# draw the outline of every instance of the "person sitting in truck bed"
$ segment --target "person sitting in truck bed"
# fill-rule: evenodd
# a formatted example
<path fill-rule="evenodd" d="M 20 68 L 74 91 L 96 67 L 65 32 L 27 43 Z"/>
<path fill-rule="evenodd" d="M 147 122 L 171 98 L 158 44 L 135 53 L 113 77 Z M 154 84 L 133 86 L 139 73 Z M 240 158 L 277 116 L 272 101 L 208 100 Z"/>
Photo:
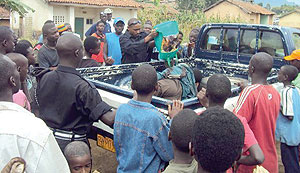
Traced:
<path fill-rule="evenodd" d="M 200 34 L 200 29 L 201 28 L 197 27 L 193 29 L 192 29 L 189 35 L 189 43 L 183 48 L 182 57 L 184 58 L 188 58 L 194 55 L 194 51 L 196 42 L 198 38 L 199 32 Z"/>

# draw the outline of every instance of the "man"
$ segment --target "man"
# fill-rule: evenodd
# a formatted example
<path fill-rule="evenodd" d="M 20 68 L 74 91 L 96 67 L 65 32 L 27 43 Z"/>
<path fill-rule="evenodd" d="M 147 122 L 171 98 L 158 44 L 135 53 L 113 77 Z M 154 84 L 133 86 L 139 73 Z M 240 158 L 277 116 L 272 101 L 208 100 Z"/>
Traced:
<path fill-rule="evenodd" d="M 278 164 L 276 148 L 275 143 L 275 136 L 276 120 L 279 114 L 280 106 L 280 94 L 276 91 L 272 85 L 268 85 L 267 78 L 273 66 L 273 58 L 269 54 L 261 52 L 256 54 L 251 57 L 249 64 L 249 75 L 252 80 L 252 84 L 244 89 L 241 93 L 238 100 L 237 105 L 234 110 L 235 113 L 241 116 L 245 117 L 259 144 L 265 156 L 265 160 L 262 166 L 270 172 L 278 172 Z M 241 165 L 238 169 L 245 171 L 252 171 L 254 167 L 249 167 Z"/>
<path fill-rule="evenodd" d="M 295 66 L 299 71 L 300 73 L 300 49 L 296 50 L 294 50 L 290 56 L 287 56 L 283 58 L 288 61 L 291 65 Z M 299 72 L 297 78 L 291 83 L 294 85 L 298 88 L 300 89 L 300 74 Z"/>
<path fill-rule="evenodd" d="M 128 22 L 128 28 L 126 32 L 120 37 L 120 43 L 122 55 L 122 64 L 131 63 L 146 62 L 151 60 L 149 59 L 148 58 L 148 50 L 149 46 L 154 48 L 154 41 L 152 42 L 153 38 L 157 36 L 159 34 L 154 30 L 149 34 L 144 33 L 146 32 L 141 32 L 141 23 L 138 19 L 134 18 L 131 18 Z"/>
<path fill-rule="evenodd" d="M 66 145 L 73 141 L 82 141 L 88 143 L 87 134 L 93 122 L 100 120 L 109 126 L 113 125 L 115 113 L 111 111 L 112 107 L 105 103 L 102 99 L 94 85 L 83 78 L 76 69 L 76 68 L 83 58 L 83 46 L 81 40 L 72 33 L 62 35 L 58 40 L 57 45 L 57 51 L 60 58 L 60 64 L 56 70 L 49 72 L 45 72 L 41 75 L 37 75 L 39 81 L 37 91 L 37 102 L 39 106 L 39 110 L 40 116 L 52 130 L 62 151 L 63 151 Z"/>
<path fill-rule="evenodd" d="M 10 53 L 14 51 L 15 45 L 17 41 L 17 38 L 13 31 L 8 27 L 6 26 L 0 26 L 0 53 L 6 55 L 4 54 Z"/>
<path fill-rule="evenodd" d="M 57 28 L 54 23 L 45 23 L 42 29 L 43 34 L 43 38 L 47 40 L 39 50 L 38 53 L 38 61 L 39 67 L 49 68 L 58 66 L 59 60 L 59 59 L 56 48 L 56 44 L 59 37 L 59 33 Z"/>
<path fill-rule="evenodd" d="M 125 23 L 123 18 L 121 18 L 119 17 L 114 20 L 114 24 L 113 25 L 115 29 L 115 32 L 113 33 L 107 33 L 106 35 L 106 39 L 107 45 L 106 43 L 107 48 L 104 50 L 107 50 L 107 57 L 110 57 L 115 60 L 114 61 L 113 65 L 117 65 L 121 64 L 122 55 L 121 50 L 119 39 L 124 29 Z"/>
<path fill-rule="evenodd" d="M 12 95 L 18 91 L 20 86 L 20 76 L 16 64 L 7 57 L 3 55 L 0 55 L 0 119 L 1 117 L 0 126 L 0 149 L 1 153 L 0 166 L 0 171 L 9 161 L 9 160 L 15 157 L 22 157 L 26 162 L 26 172 L 37 173 L 44 172 L 42 173 L 64 172 L 68 173 L 69 172 L 68 164 L 58 146 L 52 133 L 43 121 L 21 107 L 13 103 L 12 102 Z"/>
<path fill-rule="evenodd" d="M 104 11 L 104 12 L 107 16 L 107 22 L 110 26 L 112 34 L 113 33 L 115 32 L 115 29 L 113 25 L 114 25 L 114 20 L 112 20 L 112 12 L 114 11 L 109 8 L 106 8 Z"/>
<path fill-rule="evenodd" d="M 112 32 L 111 31 L 111 26 L 106 22 L 107 20 L 107 16 L 104 12 L 100 12 L 100 19 L 105 25 L 105 27 L 103 32 L 104 34 Z M 90 36 L 97 31 L 97 23 L 96 23 L 92 25 L 85 34 L 86 37 Z"/>

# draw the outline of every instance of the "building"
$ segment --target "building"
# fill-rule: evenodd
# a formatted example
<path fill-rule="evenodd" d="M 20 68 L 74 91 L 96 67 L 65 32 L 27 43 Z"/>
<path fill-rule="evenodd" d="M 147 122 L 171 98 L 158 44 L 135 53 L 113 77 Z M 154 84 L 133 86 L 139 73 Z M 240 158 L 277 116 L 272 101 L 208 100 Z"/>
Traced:
<path fill-rule="evenodd" d="M 279 17 L 279 24 L 280 26 L 284 26 L 298 28 L 300 29 L 300 10 L 294 10 L 294 11 L 284 14 L 283 15 Z"/>
<path fill-rule="evenodd" d="M 123 17 L 126 21 L 133 17 L 137 17 L 137 10 L 141 5 L 133 0 L 22 0 L 22 2 L 35 10 L 34 12 L 30 12 L 23 17 L 21 17 L 17 14 L 13 12 L 11 26 L 14 30 L 18 30 L 19 36 L 24 36 L 28 38 L 32 36 L 36 38 L 40 35 L 41 31 L 43 25 L 46 20 L 53 20 L 57 24 L 70 23 L 73 29 L 77 33 L 83 37 L 85 32 L 95 23 L 99 20 L 99 13 L 105 9 L 105 8 L 109 8 L 113 10 L 113 18 L 118 17 Z"/>
<path fill-rule="evenodd" d="M 222 19 L 227 18 L 235 18 L 233 19 L 239 18 L 243 21 L 247 23 L 256 24 L 267 24 L 272 25 L 273 23 L 273 17 L 275 13 L 264 8 L 256 4 L 250 2 L 246 2 L 237 0 L 220 0 L 214 4 L 204 10 L 204 13 L 207 18 L 214 17 L 218 17 Z"/>
<path fill-rule="evenodd" d="M 10 12 L 7 10 L 1 7 L 0 8 L 0 26 L 10 26 Z"/>

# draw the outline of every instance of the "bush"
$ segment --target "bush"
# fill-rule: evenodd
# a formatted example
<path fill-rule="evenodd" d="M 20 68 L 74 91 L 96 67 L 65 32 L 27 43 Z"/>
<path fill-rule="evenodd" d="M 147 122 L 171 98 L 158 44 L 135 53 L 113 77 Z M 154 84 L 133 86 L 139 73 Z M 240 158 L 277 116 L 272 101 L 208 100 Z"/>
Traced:
<path fill-rule="evenodd" d="M 151 20 L 154 26 L 160 23 L 168 21 L 173 20 L 177 21 L 179 26 L 179 30 L 183 32 L 184 36 L 183 42 L 188 42 L 188 37 L 191 30 L 196 27 L 201 27 L 203 24 L 208 23 L 241 23 L 243 22 L 241 18 L 237 17 L 238 18 L 234 18 L 226 17 L 225 19 L 221 19 L 219 16 L 213 17 L 207 19 L 202 12 L 198 11 L 196 12 L 188 11 L 184 11 L 176 13 L 171 8 L 166 6 L 167 5 L 159 5 L 161 6 L 149 7 L 145 8 L 138 11 L 138 15 L 139 21 L 140 19 L 143 24 L 146 20 Z"/>

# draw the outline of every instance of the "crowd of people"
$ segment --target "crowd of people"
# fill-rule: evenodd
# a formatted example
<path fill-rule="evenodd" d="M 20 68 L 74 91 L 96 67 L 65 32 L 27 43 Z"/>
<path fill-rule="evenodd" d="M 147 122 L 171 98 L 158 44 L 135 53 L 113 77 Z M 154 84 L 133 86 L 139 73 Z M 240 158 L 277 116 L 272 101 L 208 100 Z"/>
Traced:
<path fill-rule="evenodd" d="M 100 15 L 100 20 L 87 31 L 83 42 L 78 34 L 72 32 L 70 24 L 55 25 L 53 21 L 46 21 L 43 27 L 40 42 L 34 47 L 28 40 L 19 40 L 10 27 L 0 26 L 0 159 L 0 172 L 9 173 L 14 171 L 43 173 L 92 172 L 92 158 L 88 136 L 93 122 L 100 121 L 114 129 L 114 144 L 118 163 L 117 172 L 163 172 L 167 173 L 180 172 L 213 172 L 249 172 L 257 171 L 278 173 L 278 165 L 276 140 L 280 142 L 281 158 L 287 173 L 300 172 L 299 160 L 300 126 L 300 50 L 296 50 L 284 59 L 291 63 L 281 67 L 278 74 L 278 81 L 284 84 L 283 90 L 278 91 L 266 81 L 273 66 L 273 57 L 266 53 L 257 53 L 250 59 L 248 72 L 252 84 L 248 86 L 241 85 L 242 91 L 232 112 L 224 108 L 225 101 L 231 96 L 231 82 L 224 74 L 215 74 L 209 77 L 206 87 L 200 86 L 202 75 L 200 69 L 193 69 L 186 64 L 166 63 L 166 70 L 157 73 L 153 66 L 146 64 L 138 66 L 132 73 L 131 89 L 134 90 L 134 97 L 127 103 L 122 105 L 115 110 L 102 99 L 95 86 L 81 75 L 75 68 L 97 67 L 103 65 L 116 65 L 126 63 L 148 62 L 160 58 L 153 40 L 158 34 L 149 20 L 144 25 L 136 18 L 129 19 L 124 34 L 125 21 L 120 16 L 112 20 L 112 9 L 105 9 Z M 178 33 L 178 58 L 192 57 L 199 28 L 191 30 L 188 46 L 181 46 L 182 32 Z M 172 100 L 166 116 L 160 112 L 151 102 L 153 95 Z M 202 113 L 185 108 L 181 100 L 196 97 L 201 105 L 207 108 Z"/>

